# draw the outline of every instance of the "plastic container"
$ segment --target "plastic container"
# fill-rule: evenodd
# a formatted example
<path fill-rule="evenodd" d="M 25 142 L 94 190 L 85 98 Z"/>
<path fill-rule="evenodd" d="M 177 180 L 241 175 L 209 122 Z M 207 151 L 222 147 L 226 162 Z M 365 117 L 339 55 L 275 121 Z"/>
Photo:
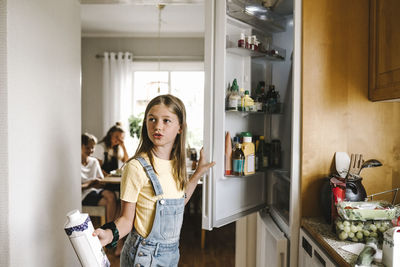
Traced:
<path fill-rule="evenodd" d="M 225 172 L 224 170 L 225 175 L 232 175 L 232 145 L 231 138 L 229 132 L 226 132 L 225 141 Z"/>
<path fill-rule="evenodd" d="M 243 33 L 240 34 L 240 39 L 238 41 L 238 47 L 244 48 L 245 46 L 245 34 Z"/>
<path fill-rule="evenodd" d="M 245 158 L 244 167 L 243 173 L 244 171 L 244 175 L 248 175 L 256 173 L 255 172 L 255 146 L 253 142 L 252 144 L 252 137 L 251 133 L 247 132 L 242 132 L 243 142 L 242 146 L 242 150 L 244 154 Z"/>
<path fill-rule="evenodd" d="M 67 221 L 65 224 L 64 229 L 69 238 L 72 245 L 77 255 L 80 262 L 83 267 L 109 267 L 110 263 L 104 251 L 98 238 L 92 235 L 94 228 L 88 214 L 82 213 L 78 210 L 71 210 L 67 215 Z"/>
<path fill-rule="evenodd" d="M 337 208 L 338 213 L 341 218 L 348 220 L 359 220 L 363 221 L 370 220 L 393 220 L 396 216 L 396 208 L 388 202 L 380 201 L 367 201 L 355 202 L 347 201 L 343 201 L 338 203 Z"/>
<path fill-rule="evenodd" d="M 254 100 L 250 97 L 248 89 L 247 91 L 246 89 L 244 97 L 240 100 L 242 100 L 242 108 L 244 107 L 243 111 L 256 111 L 255 108 Z"/>
<path fill-rule="evenodd" d="M 376 237 L 381 244 L 383 241 L 383 233 L 388 229 L 392 227 L 392 224 L 390 220 L 385 220 L 355 221 L 345 220 L 338 217 L 335 221 L 336 234 L 339 240 L 346 240 L 356 242 L 365 242 L 365 237 Z"/>
<path fill-rule="evenodd" d="M 231 92 L 228 99 L 228 106 L 227 110 L 233 110 L 237 111 L 240 104 L 241 98 L 238 91 L 239 90 L 236 79 L 234 79 L 234 80 L 231 87 Z"/>
<path fill-rule="evenodd" d="M 243 170 L 245 157 L 243 152 L 242 150 L 242 146 L 240 143 L 236 143 L 235 146 L 235 151 L 234 149 L 232 160 L 233 164 L 233 175 L 239 176 L 243 175 Z"/>

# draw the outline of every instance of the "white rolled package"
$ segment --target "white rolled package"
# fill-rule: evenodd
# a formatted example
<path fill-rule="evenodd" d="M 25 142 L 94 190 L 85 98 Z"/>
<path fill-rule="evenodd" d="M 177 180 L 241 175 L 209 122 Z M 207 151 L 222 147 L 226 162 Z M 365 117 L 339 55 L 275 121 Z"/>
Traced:
<path fill-rule="evenodd" d="M 69 238 L 72 245 L 77 255 L 80 262 L 83 267 L 110 267 L 110 263 L 105 253 L 97 236 L 93 236 L 94 228 L 89 216 L 85 213 L 82 213 L 78 210 L 73 210 L 67 213 L 67 221 L 65 224 L 64 229 Z"/>

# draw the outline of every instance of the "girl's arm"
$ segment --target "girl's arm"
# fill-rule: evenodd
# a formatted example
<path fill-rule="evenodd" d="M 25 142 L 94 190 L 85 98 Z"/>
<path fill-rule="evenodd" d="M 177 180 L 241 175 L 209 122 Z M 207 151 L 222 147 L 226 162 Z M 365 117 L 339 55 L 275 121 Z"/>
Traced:
<path fill-rule="evenodd" d="M 123 139 L 119 139 L 119 144 L 121 147 L 123 151 L 123 156 L 121 160 L 122 162 L 126 162 L 129 158 L 129 156 L 126 149 L 124 142 L 124 140 Z"/>
<path fill-rule="evenodd" d="M 123 238 L 125 236 L 132 230 L 135 214 L 136 203 L 127 202 L 122 200 L 121 201 L 121 209 L 122 207 L 121 215 L 115 222 L 117 228 L 119 232 L 119 239 Z M 109 229 L 104 230 L 100 228 L 99 228 L 94 231 L 93 236 L 98 236 L 99 239 L 102 245 L 103 246 L 104 246 L 112 242 L 113 238 L 113 234 L 111 230 Z"/>
<path fill-rule="evenodd" d="M 123 142 L 121 146 L 122 147 L 124 155 L 122 159 L 122 162 L 126 162 L 129 158 L 129 155 L 128 154 L 125 146 Z"/>
<path fill-rule="evenodd" d="M 210 169 L 208 168 L 210 168 L 215 165 L 215 162 L 206 162 L 203 155 L 203 147 L 200 151 L 200 156 L 197 168 L 193 175 L 191 177 L 188 183 L 187 183 L 185 191 L 186 195 L 185 204 L 189 201 L 197 185 L 199 180 L 204 173 Z"/>

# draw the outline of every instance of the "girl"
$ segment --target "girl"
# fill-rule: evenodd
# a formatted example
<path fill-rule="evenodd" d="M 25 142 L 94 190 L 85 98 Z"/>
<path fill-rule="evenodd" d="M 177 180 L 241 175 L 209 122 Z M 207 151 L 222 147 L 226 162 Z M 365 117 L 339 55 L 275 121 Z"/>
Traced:
<path fill-rule="evenodd" d="M 129 235 L 124 245 L 120 261 L 122 266 L 177 266 L 179 261 L 179 238 L 183 217 L 184 207 L 190 198 L 200 178 L 215 162 L 206 163 L 201 149 L 198 167 L 189 180 L 186 175 L 185 152 L 186 124 L 186 114 L 184 105 L 179 99 L 171 95 L 162 95 L 151 100 L 146 109 L 139 146 L 133 159 L 129 160 L 124 169 L 121 185 L 122 215 L 114 222 L 103 225 L 100 229 L 96 229 L 93 235 L 98 236 L 103 246 L 110 243 L 115 245 L 119 238 Z"/>
<path fill-rule="evenodd" d="M 116 217 L 118 207 L 116 197 L 114 193 L 108 190 L 104 190 L 101 188 L 97 188 L 99 187 L 98 180 L 104 178 L 103 174 L 100 167 L 98 160 L 90 156 L 93 153 L 94 147 L 97 141 L 95 137 L 96 136 L 86 133 L 81 135 L 81 176 L 82 198 L 82 204 L 85 205 L 94 206 L 98 205 L 102 206 L 106 206 L 106 221 L 113 221 Z"/>
<path fill-rule="evenodd" d="M 98 144 L 95 149 L 94 157 L 98 159 L 102 168 L 103 172 L 105 176 L 109 175 L 111 171 L 116 170 L 123 165 L 121 164 L 128 160 L 128 154 L 124 142 L 125 133 L 119 122 L 118 122 L 109 129 L 105 137 Z"/>

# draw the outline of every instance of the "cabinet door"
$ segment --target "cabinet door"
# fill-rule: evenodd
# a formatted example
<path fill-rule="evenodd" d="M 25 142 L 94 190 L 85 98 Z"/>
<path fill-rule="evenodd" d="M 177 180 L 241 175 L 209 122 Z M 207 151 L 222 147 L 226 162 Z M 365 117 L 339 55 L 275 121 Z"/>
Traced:
<path fill-rule="evenodd" d="M 371 101 L 394 100 L 400 100 L 400 29 L 400 0 L 370 0 L 370 47 L 369 70 L 369 97 Z"/>

